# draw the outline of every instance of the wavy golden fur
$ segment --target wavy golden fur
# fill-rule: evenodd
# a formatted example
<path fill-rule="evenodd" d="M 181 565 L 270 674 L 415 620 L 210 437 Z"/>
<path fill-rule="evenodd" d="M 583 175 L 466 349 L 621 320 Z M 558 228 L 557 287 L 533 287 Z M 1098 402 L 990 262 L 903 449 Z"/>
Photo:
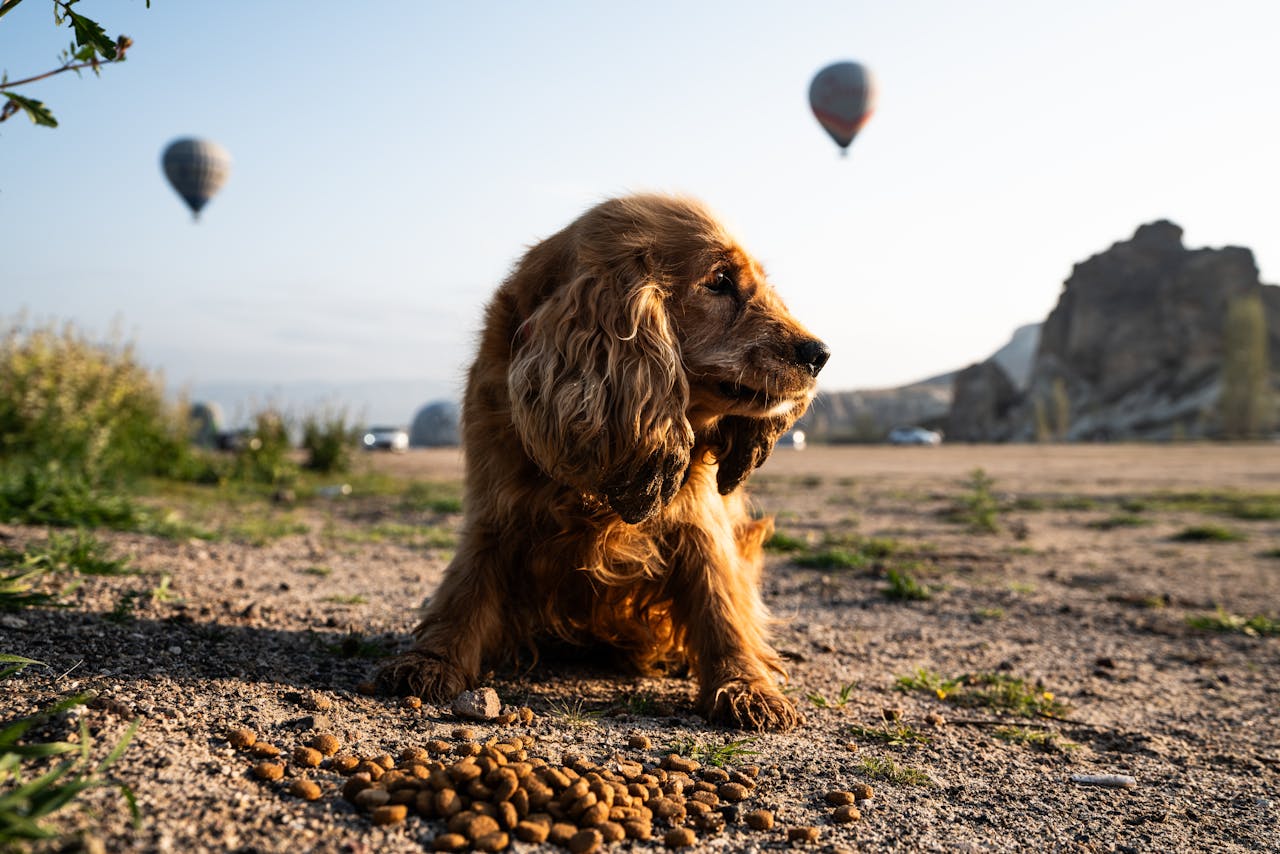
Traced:
<path fill-rule="evenodd" d="M 755 729 L 788 729 L 798 721 L 796 708 L 776 687 L 782 664 L 766 638 L 767 614 L 759 594 L 763 543 L 772 533 L 772 520 L 748 516 L 741 486 L 807 406 L 828 350 L 793 319 L 755 262 L 702 205 L 686 198 L 637 194 L 604 202 L 528 251 L 488 305 L 478 355 L 470 370 L 462 412 L 466 467 L 465 522 L 460 545 L 438 591 L 424 607 L 412 649 L 390 662 L 378 675 L 382 687 L 443 701 L 475 683 L 483 661 L 533 645 L 539 637 L 616 647 L 645 671 L 670 662 L 688 663 L 699 682 L 699 708 L 713 721 Z"/>

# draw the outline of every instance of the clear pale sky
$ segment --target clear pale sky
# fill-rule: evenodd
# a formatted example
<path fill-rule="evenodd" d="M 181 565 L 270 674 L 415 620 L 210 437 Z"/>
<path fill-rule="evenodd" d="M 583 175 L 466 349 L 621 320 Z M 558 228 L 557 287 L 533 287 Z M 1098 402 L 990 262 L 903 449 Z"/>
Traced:
<path fill-rule="evenodd" d="M 14 90 L 46 102 L 61 123 L 51 131 L 17 116 L 0 126 L 0 303 L 7 313 L 68 320 L 105 335 L 114 321 L 171 383 L 409 380 L 415 389 L 403 413 L 376 414 L 406 422 L 417 402 L 458 393 L 483 304 L 522 250 L 606 196 L 631 190 L 675 190 L 703 198 L 733 226 L 794 310 L 834 351 L 820 385 L 827 390 L 891 386 L 962 366 L 991 354 L 1018 325 L 1045 318 L 1074 264 L 1160 217 L 1180 223 L 1188 246 L 1249 245 L 1269 283 L 1280 279 L 1280 2 L 1087 1 L 1068 4 L 1008 2 L 646 3 L 207 2 L 84 0 L 77 9 L 136 41 L 125 63 L 79 79 L 69 75 Z M 878 110 L 843 160 L 807 110 L 807 86 L 814 71 L 841 58 L 861 60 L 879 80 Z M 235 157 L 231 178 L 196 226 L 159 171 L 165 143 L 184 134 L 216 139 Z M 55 29 L 47 0 L 28 0 L 0 21 L 0 65 L 12 80 L 52 68 L 72 32 Z"/>

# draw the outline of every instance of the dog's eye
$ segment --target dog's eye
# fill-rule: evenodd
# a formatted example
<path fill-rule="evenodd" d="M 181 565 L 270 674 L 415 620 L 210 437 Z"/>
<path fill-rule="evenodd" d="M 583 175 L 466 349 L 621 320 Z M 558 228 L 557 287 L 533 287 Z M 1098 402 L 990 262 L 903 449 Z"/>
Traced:
<path fill-rule="evenodd" d="M 735 293 L 737 288 L 736 283 L 730 274 L 723 271 L 717 273 L 714 279 L 706 284 L 707 289 L 713 293 L 718 294 L 726 294 L 731 295 Z"/>

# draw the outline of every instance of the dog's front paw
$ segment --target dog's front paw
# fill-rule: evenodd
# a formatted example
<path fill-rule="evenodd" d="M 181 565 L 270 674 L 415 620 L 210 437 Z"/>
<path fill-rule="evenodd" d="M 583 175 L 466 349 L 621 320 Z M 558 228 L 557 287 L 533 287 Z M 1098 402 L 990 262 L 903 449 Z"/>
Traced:
<path fill-rule="evenodd" d="M 457 666 L 435 655 L 415 650 L 411 650 L 396 657 L 380 668 L 375 679 L 380 693 L 417 696 L 428 702 L 439 703 L 451 700 L 459 693 L 471 687 L 474 679 Z"/>
<path fill-rule="evenodd" d="M 720 685 L 705 702 L 708 721 L 744 729 L 762 731 L 785 731 L 794 728 L 802 719 L 793 702 L 786 697 L 772 684 L 734 680 Z"/>

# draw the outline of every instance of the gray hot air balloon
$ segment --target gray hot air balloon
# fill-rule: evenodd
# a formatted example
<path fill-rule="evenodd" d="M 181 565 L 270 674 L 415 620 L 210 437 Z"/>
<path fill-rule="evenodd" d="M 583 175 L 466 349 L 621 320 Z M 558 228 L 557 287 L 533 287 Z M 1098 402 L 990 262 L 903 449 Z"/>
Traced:
<path fill-rule="evenodd" d="M 811 110 L 821 125 L 839 146 L 843 156 L 859 131 L 871 116 L 874 107 L 875 89 L 872 77 L 865 67 L 856 62 L 845 61 L 832 64 L 819 71 L 812 80 L 809 92 Z"/>
<path fill-rule="evenodd" d="M 180 138 L 169 144 L 162 156 L 163 169 L 171 185 L 193 211 L 193 219 L 198 219 L 200 211 L 225 182 L 230 172 L 231 158 L 226 149 L 211 141 L 192 138 Z"/>

